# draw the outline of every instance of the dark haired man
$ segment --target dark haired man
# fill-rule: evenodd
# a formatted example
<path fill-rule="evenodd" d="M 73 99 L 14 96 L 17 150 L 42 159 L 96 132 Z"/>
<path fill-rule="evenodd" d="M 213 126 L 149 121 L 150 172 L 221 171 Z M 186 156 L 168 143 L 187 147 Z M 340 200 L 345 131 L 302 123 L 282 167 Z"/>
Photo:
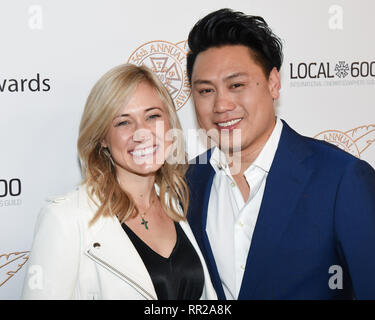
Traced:
<path fill-rule="evenodd" d="M 194 26 L 189 35 L 188 73 L 191 84 L 198 122 L 207 131 L 218 131 L 215 141 L 218 145 L 207 152 L 208 164 L 192 163 L 188 173 L 188 181 L 191 188 L 191 202 L 188 219 L 207 261 L 215 288 L 220 299 L 375 299 L 375 171 L 370 165 L 327 143 L 299 135 L 275 115 L 273 103 L 279 97 L 280 83 L 279 71 L 282 63 L 282 45 L 261 17 L 251 16 L 225 8 L 207 15 Z M 232 141 L 236 129 L 241 131 L 240 141 Z"/>

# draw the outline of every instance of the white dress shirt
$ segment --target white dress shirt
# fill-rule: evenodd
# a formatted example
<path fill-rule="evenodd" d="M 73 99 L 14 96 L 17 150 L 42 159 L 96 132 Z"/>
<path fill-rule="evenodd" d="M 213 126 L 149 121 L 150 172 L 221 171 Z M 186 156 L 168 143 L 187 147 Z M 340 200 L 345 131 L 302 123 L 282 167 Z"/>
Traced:
<path fill-rule="evenodd" d="M 206 229 L 214 257 L 216 262 L 226 298 L 230 300 L 237 299 L 239 294 L 252 238 L 264 193 L 267 176 L 274 158 L 280 138 L 283 125 L 280 119 L 277 118 L 273 132 L 255 161 L 245 170 L 244 175 L 250 187 L 250 194 L 246 203 L 236 183 L 231 174 L 225 157 L 221 150 L 216 147 L 213 151 L 210 159 L 210 163 L 216 173 L 214 177 L 209 200 Z"/>

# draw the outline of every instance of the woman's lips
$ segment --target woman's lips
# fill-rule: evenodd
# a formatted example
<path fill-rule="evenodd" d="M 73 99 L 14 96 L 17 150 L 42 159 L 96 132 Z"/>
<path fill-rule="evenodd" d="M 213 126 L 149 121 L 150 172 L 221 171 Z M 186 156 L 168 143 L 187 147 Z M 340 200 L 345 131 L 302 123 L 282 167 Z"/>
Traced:
<path fill-rule="evenodd" d="M 152 146 L 144 148 L 139 148 L 129 151 L 129 152 L 133 157 L 137 157 L 137 158 L 141 157 L 145 157 L 155 154 L 159 146 L 157 145 L 154 146 Z"/>

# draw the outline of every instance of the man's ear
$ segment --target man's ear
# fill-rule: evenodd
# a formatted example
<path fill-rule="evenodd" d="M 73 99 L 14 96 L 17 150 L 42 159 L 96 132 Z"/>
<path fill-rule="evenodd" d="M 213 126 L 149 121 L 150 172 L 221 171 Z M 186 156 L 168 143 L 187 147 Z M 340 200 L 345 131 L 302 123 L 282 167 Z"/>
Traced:
<path fill-rule="evenodd" d="M 269 75 L 268 82 L 269 87 L 269 91 L 271 95 L 274 100 L 279 98 L 279 92 L 281 88 L 280 74 L 279 73 L 275 66 L 271 71 Z"/>

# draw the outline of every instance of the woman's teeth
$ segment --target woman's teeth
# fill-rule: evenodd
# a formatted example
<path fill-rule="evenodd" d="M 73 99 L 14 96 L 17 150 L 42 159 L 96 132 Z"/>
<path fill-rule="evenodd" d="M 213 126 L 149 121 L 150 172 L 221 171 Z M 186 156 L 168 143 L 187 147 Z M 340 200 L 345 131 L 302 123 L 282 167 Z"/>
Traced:
<path fill-rule="evenodd" d="M 130 152 L 130 154 L 136 157 L 140 157 L 145 156 L 152 154 L 157 150 L 158 146 L 153 146 L 155 147 L 151 147 L 138 150 L 134 150 Z"/>

